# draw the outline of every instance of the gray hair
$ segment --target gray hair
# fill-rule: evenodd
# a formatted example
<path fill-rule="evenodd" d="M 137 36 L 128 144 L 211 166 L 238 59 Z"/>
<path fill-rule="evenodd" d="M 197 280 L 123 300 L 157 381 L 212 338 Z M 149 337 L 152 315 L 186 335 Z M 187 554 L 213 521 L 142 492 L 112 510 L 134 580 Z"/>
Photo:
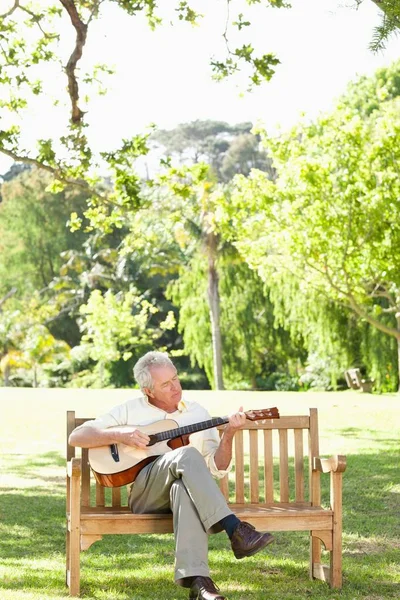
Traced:
<path fill-rule="evenodd" d="M 145 387 L 153 390 L 154 385 L 150 370 L 151 367 L 166 367 L 164 366 L 174 367 L 174 365 L 166 353 L 155 351 L 148 352 L 138 360 L 134 366 L 133 371 L 134 377 L 142 391 Z"/>

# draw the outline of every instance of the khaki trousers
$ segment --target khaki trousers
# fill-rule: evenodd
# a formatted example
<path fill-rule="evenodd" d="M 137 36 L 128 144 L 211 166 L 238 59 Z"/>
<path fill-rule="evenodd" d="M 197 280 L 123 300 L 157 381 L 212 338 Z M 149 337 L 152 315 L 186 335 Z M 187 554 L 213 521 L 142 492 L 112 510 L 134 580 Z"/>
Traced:
<path fill-rule="evenodd" d="M 132 486 L 129 498 L 129 507 L 133 513 L 164 513 L 172 511 L 175 542 L 175 580 L 178 585 L 183 585 L 182 578 L 196 576 L 209 576 L 208 557 L 208 534 L 221 531 L 220 520 L 233 513 L 228 507 L 225 499 L 207 467 L 203 456 L 193 447 L 185 446 L 162 455 L 155 461 L 143 468 Z"/>

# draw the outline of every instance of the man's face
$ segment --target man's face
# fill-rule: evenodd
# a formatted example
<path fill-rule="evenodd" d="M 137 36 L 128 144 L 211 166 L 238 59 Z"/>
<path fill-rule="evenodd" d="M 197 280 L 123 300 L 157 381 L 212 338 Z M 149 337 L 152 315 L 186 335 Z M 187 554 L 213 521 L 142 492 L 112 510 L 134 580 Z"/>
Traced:
<path fill-rule="evenodd" d="M 146 390 L 147 394 L 151 400 L 155 400 L 157 404 L 162 408 L 175 410 L 182 397 L 182 388 L 175 367 L 169 366 L 157 366 L 150 369 L 154 385 L 153 390 Z"/>

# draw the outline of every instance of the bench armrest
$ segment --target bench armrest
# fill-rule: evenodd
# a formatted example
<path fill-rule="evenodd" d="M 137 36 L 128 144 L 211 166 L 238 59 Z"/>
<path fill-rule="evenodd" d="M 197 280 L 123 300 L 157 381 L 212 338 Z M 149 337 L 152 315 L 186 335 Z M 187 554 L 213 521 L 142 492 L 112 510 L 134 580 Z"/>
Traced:
<path fill-rule="evenodd" d="M 81 477 L 82 469 L 82 467 L 81 458 L 77 458 L 75 457 L 68 461 L 67 464 L 67 473 L 68 477 L 72 478 Z"/>
<path fill-rule="evenodd" d="M 70 516 L 69 530 L 72 531 L 79 527 L 80 517 L 81 487 L 82 463 L 81 458 L 73 458 L 67 462 L 67 491 L 66 508 L 67 512 Z"/>
<path fill-rule="evenodd" d="M 346 469 L 346 456 L 342 455 L 334 455 L 328 458 L 314 457 L 313 462 L 313 470 L 318 471 L 322 473 L 329 473 L 344 472 Z"/>

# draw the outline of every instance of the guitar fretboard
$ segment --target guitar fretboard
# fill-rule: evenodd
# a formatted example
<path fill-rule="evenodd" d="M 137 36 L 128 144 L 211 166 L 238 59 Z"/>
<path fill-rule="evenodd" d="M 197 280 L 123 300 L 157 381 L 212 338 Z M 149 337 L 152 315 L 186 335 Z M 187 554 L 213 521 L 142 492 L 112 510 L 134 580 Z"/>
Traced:
<path fill-rule="evenodd" d="M 228 423 L 229 419 L 226 417 L 219 417 L 209 420 L 181 427 L 163 432 L 160 432 L 154 435 L 156 442 L 164 441 L 169 439 L 173 439 L 181 436 L 186 435 L 215 427 Z"/>

